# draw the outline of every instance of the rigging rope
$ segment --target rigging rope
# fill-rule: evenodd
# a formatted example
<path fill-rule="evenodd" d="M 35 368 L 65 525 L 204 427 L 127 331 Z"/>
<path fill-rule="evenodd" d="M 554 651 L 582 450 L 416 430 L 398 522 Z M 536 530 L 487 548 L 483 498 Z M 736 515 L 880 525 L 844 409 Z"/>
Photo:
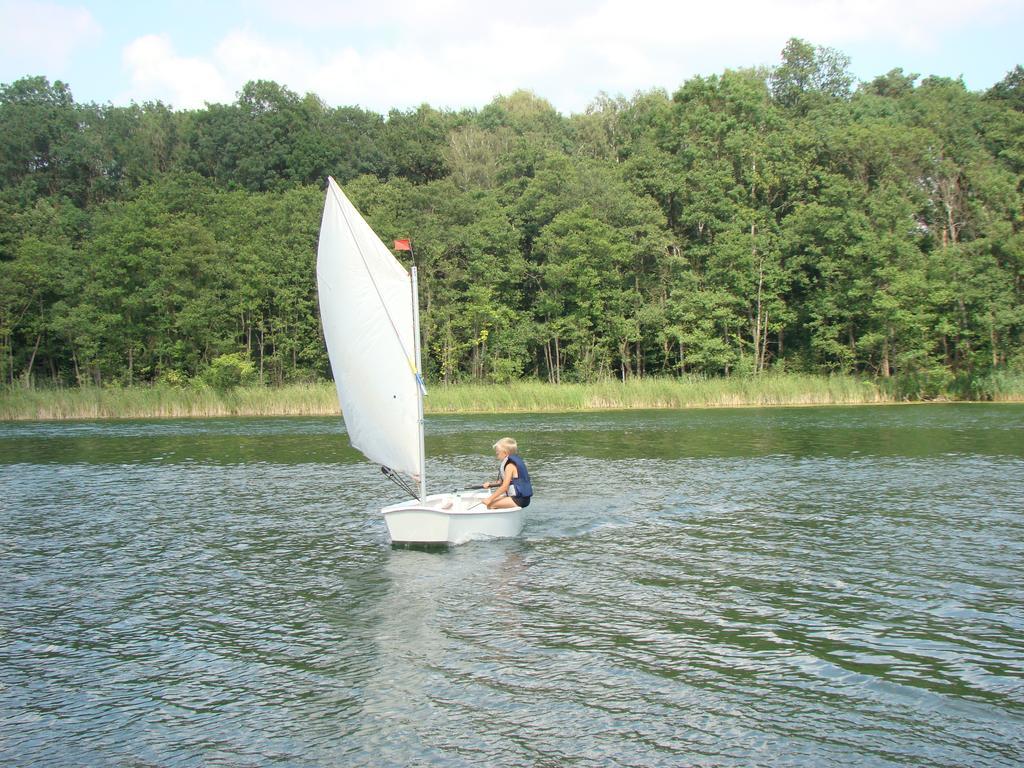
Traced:
<path fill-rule="evenodd" d="M 395 471 L 388 467 L 381 465 L 381 471 L 385 476 L 408 494 L 414 499 L 420 499 L 419 495 L 409 486 L 405 479 L 396 473 Z"/>

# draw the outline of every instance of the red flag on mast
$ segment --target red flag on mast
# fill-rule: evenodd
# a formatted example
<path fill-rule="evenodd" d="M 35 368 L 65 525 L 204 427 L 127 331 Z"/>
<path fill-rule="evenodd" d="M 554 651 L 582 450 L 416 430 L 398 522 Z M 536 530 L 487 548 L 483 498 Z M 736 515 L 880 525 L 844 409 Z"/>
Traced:
<path fill-rule="evenodd" d="M 401 251 L 412 251 L 410 239 L 398 239 L 394 241 L 394 249 Z"/>

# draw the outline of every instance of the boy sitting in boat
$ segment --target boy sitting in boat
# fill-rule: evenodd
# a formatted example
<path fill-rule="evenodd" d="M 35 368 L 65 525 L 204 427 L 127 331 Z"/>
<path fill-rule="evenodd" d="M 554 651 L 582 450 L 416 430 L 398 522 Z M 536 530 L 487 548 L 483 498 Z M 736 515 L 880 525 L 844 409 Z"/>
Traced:
<path fill-rule="evenodd" d="M 497 482 L 489 481 L 482 484 L 485 489 L 497 486 L 493 494 L 485 500 L 484 504 L 491 509 L 497 509 L 517 507 L 524 508 L 529 505 L 532 494 L 532 487 L 525 463 L 518 454 L 518 448 L 516 440 L 510 437 L 504 437 L 495 443 L 493 447 L 500 464 L 499 474 L 501 479 Z"/>

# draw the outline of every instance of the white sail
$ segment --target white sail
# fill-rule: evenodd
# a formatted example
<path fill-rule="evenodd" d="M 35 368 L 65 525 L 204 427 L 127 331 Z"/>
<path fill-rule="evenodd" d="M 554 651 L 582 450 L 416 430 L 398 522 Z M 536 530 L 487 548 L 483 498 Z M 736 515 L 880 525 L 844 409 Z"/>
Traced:
<path fill-rule="evenodd" d="M 414 477 L 422 473 L 422 442 L 420 436 L 420 392 L 417 377 L 418 367 L 412 287 L 410 276 L 364 220 L 333 179 L 329 177 L 318 250 L 317 277 L 321 319 L 338 396 L 351 444 L 371 460 Z"/>

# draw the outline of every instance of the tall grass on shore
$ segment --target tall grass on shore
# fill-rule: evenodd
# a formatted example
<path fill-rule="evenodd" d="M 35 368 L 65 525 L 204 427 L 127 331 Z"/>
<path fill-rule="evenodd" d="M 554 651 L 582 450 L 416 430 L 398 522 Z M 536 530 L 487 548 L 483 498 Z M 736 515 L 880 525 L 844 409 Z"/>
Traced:
<path fill-rule="evenodd" d="M 92 387 L 53 389 L 10 388 L 0 391 L 0 420 L 121 419 L 217 417 L 234 416 L 290 416 L 339 414 L 339 409 L 334 384 L 327 383 L 295 384 L 274 388 L 254 386 L 223 390 L 206 387 L 140 386 L 126 388 L 114 387 Z"/>
<path fill-rule="evenodd" d="M 521 381 L 503 385 L 483 384 L 429 385 L 425 406 L 427 413 L 559 412 L 616 409 L 862 404 L 935 399 L 980 399 L 999 402 L 1024 401 L 1024 375 L 1000 373 L 977 381 L 970 388 L 926 394 L 911 382 L 901 386 L 848 376 L 829 376 L 794 374 L 770 374 L 724 378 L 682 377 L 551 385 L 540 381 Z M 225 390 L 203 387 L 142 386 L 127 388 L 36 389 L 16 387 L 0 388 L 0 420 L 115 419 L 244 416 L 307 416 L 338 415 L 339 409 L 333 382 L 294 384 L 273 388 L 254 386 Z"/>
<path fill-rule="evenodd" d="M 992 373 L 982 381 L 982 386 L 976 396 L 997 402 L 1018 402 L 1024 400 L 1024 374 L 1016 374 L 1005 372 Z"/>
<path fill-rule="evenodd" d="M 572 383 L 555 385 L 536 381 L 523 381 L 505 385 L 461 385 L 449 387 L 434 386 L 426 400 L 429 412 L 579 411 L 608 409 L 671 408 L 876 403 L 888 400 L 872 382 L 850 377 L 829 377 L 788 374 L 708 379 L 701 377 L 635 379 L 624 382 L 614 380 L 592 383 Z"/>
<path fill-rule="evenodd" d="M 882 402 L 886 399 L 875 384 L 850 377 L 780 375 L 755 378 L 705 379 L 698 378 L 630 380 L 555 385 L 534 381 L 521 381 L 504 385 L 468 384 L 430 386 L 424 407 L 430 413 L 547 412 L 611 409 L 762 405 L 795 405 Z M 112 419 L 244 416 L 337 415 L 339 410 L 333 383 L 325 382 L 269 388 L 256 386 L 222 390 L 206 387 L 155 386 L 51 389 L 14 387 L 0 390 L 0 420 Z"/>

